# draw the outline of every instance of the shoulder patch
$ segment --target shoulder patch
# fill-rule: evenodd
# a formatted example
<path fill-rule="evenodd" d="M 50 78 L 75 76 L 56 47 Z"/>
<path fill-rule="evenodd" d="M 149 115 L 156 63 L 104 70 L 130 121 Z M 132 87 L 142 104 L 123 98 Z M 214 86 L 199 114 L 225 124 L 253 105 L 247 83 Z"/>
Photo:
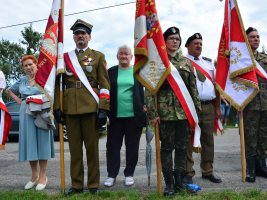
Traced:
<path fill-rule="evenodd" d="M 212 59 L 205 57 L 203 57 L 201 58 L 207 61 L 212 62 Z"/>

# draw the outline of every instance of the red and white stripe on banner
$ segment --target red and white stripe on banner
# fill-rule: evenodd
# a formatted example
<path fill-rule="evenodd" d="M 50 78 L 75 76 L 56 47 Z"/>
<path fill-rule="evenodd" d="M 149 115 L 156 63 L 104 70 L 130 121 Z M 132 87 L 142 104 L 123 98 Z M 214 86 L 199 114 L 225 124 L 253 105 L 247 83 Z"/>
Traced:
<path fill-rule="evenodd" d="M 82 82 L 87 89 L 92 95 L 97 103 L 98 105 L 99 103 L 99 98 L 98 96 L 91 86 L 81 66 L 80 65 L 79 60 L 78 62 L 77 56 L 74 50 L 73 51 L 66 53 L 64 53 L 64 60 L 66 64 L 66 67 L 72 72 L 74 76 Z"/>
<path fill-rule="evenodd" d="M 167 79 L 173 90 L 179 100 L 186 115 L 191 128 L 194 128 L 194 132 L 192 138 L 193 142 L 192 140 L 193 147 L 199 147 L 201 146 L 200 141 L 200 135 L 201 131 L 199 126 L 198 123 L 198 118 L 194 103 L 190 94 L 177 69 L 170 62 L 171 68 L 171 74 L 168 75 Z"/>
<path fill-rule="evenodd" d="M 11 122 L 12 122 L 10 114 L 7 108 L 2 99 L 1 97 L 0 100 L 0 110 L 1 114 L 0 129 L 0 150 L 6 149 L 5 148 L 5 144 L 7 140 L 8 136 L 11 126 Z"/>

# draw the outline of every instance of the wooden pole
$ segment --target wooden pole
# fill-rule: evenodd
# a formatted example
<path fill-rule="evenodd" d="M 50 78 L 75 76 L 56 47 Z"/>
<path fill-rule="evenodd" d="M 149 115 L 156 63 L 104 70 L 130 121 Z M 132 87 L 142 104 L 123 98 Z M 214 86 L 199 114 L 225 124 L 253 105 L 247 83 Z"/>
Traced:
<path fill-rule="evenodd" d="M 157 189 L 159 193 L 162 196 L 163 195 L 162 184 L 161 170 L 161 166 L 160 149 L 159 129 L 159 125 L 157 122 L 155 125 L 155 142 L 156 154 L 156 158 L 157 174 Z M 157 95 L 155 95 L 155 105 L 156 111 L 158 110 L 157 97 Z"/>
<path fill-rule="evenodd" d="M 242 182 L 245 182 L 246 180 L 246 167 L 245 150 L 244 134 L 244 130 L 243 115 L 243 111 L 238 111 L 239 121 L 239 127 L 240 141 L 241 155 L 241 159 L 242 175 Z"/>
<path fill-rule="evenodd" d="M 59 123 L 59 133 L 60 151 L 60 187 L 63 193 L 65 192 L 65 173 L 64 156 L 64 142 L 63 127 L 62 123 Z M 60 76 L 60 91 L 59 95 L 60 105 L 60 110 L 62 114 L 63 112 L 63 92 L 62 77 L 62 73 Z M 62 27 L 64 27 L 64 0 L 61 0 L 62 18 Z M 63 33 L 62 33 L 63 35 L 65 34 Z"/>

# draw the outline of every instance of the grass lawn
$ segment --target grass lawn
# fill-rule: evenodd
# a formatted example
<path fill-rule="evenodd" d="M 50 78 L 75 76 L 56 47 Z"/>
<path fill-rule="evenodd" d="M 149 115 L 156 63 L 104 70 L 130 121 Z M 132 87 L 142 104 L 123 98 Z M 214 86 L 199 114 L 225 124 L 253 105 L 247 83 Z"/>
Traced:
<path fill-rule="evenodd" d="M 72 197 L 67 197 L 60 193 L 53 195 L 49 194 L 46 192 L 37 192 L 33 190 L 29 191 L 22 192 L 14 191 L 0 191 L 0 200 L 28 200 L 32 199 L 37 200 L 63 199 L 76 200 L 107 200 L 149 200 L 166 199 L 170 198 L 159 197 L 161 196 L 156 193 L 143 193 L 135 190 L 121 191 L 112 192 L 110 191 L 102 191 L 96 194 L 97 195 L 92 195 L 88 193 L 79 194 L 71 196 Z M 239 192 L 230 191 L 202 193 L 192 196 L 185 193 L 180 193 L 171 199 L 178 200 L 267 200 L 267 192 L 259 190 L 247 190 L 249 191 Z"/>

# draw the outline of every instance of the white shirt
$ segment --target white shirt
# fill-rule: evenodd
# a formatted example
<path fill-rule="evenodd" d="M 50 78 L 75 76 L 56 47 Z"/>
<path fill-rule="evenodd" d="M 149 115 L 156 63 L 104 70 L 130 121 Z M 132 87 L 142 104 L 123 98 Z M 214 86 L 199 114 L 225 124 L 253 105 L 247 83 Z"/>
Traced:
<path fill-rule="evenodd" d="M 215 88 L 213 83 L 215 80 L 215 75 L 216 71 L 214 66 L 213 63 L 203 59 L 202 57 L 199 57 L 199 60 L 194 60 L 194 57 L 188 54 L 185 56 L 191 60 L 192 60 L 200 66 L 209 74 L 212 79 L 212 83 L 207 77 L 206 80 L 203 82 L 201 82 L 198 78 L 197 73 L 195 67 L 194 69 L 194 73 L 197 78 L 196 80 L 197 84 L 197 87 L 199 95 L 199 99 L 202 101 L 207 101 L 212 100 L 216 98 Z"/>

